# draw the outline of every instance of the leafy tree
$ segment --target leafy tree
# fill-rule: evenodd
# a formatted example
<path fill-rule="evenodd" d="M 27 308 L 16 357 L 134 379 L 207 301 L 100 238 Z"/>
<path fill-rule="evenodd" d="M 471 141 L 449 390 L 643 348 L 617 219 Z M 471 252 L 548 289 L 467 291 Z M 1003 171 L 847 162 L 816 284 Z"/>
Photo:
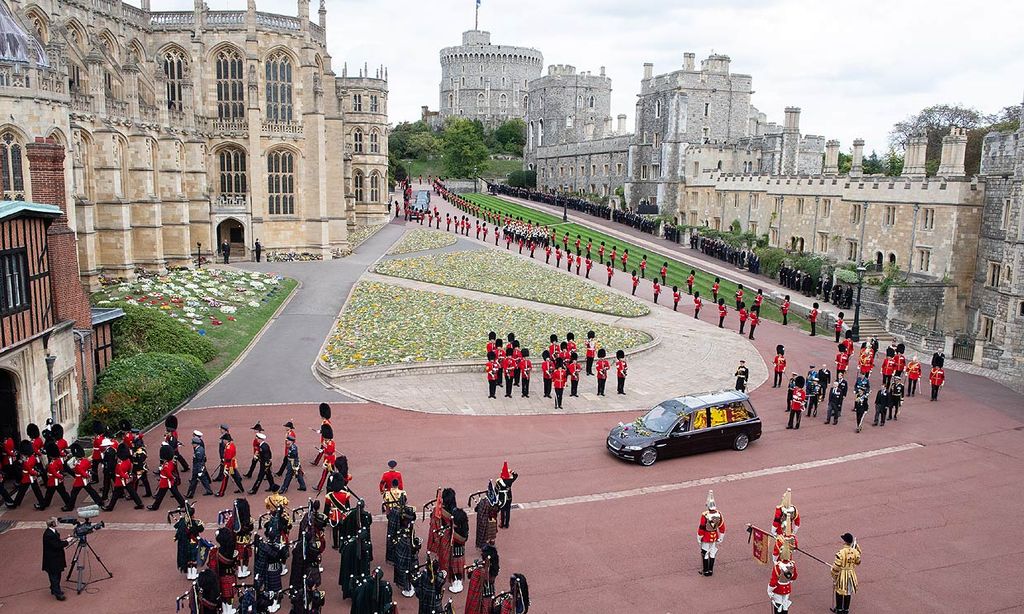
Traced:
<path fill-rule="evenodd" d="M 408 176 L 408 172 L 397 155 L 393 152 L 389 152 L 388 161 L 388 177 L 389 189 L 393 189 L 396 183 L 397 182 L 402 181 Z"/>
<path fill-rule="evenodd" d="M 873 149 L 870 155 L 864 157 L 862 164 L 863 172 L 865 175 L 882 174 L 884 170 L 883 161 Z"/>
<path fill-rule="evenodd" d="M 902 174 L 904 163 L 904 156 L 900 154 L 894 149 L 890 149 L 883 158 L 883 171 L 886 176 L 898 176 Z"/>
<path fill-rule="evenodd" d="M 394 127 L 389 134 L 389 152 L 393 153 L 400 159 L 405 159 L 411 157 L 409 151 L 409 143 L 413 135 L 420 134 L 433 134 L 433 130 L 423 121 L 415 122 L 403 122 Z"/>
<path fill-rule="evenodd" d="M 839 174 L 848 174 L 851 168 L 852 164 L 852 156 L 843 152 L 839 152 L 838 159 L 838 170 Z"/>
<path fill-rule="evenodd" d="M 411 158 L 419 160 L 425 160 L 434 157 L 440 153 L 441 147 L 440 140 L 431 132 L 417 132 L 409 135 L 407 146 L 407 158 Z"/>
<path fill-rule="evenodd" d="M 460 118 L 450 118 L 446 125 L 442 138 L 442 145 L 444 169 L 447 176 L 463 178 L 472 177 L 486 168 L 486 164 L 489 158 L 489 152 L 485 144 L 482 126 L 479 121 L 471 121 Z"/>
<path fill-rule="evenodd" d="M 526 143 L 526 124 L 521 118 L 515 118 L 505 122 L 494 131 L 492 136 L 495 146 L 495 153 L 504 153 L 512 155 L 521 155 Z"/>

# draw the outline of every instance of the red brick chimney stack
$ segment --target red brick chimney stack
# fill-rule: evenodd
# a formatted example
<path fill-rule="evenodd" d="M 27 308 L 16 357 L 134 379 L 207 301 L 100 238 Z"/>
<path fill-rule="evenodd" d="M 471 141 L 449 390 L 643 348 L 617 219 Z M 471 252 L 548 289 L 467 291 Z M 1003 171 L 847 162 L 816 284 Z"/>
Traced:
<path fill-rule="evenodd" d="M 59 206 L 62 212 L 61 216 L 52 222 L 47 232 L 47 248 L 56 321 L 74 320 L 76 329 L 91 329 L 91 315 L 90 304 L 80 280 L 77 251 L 77 237 L 68 224 L 64 166 L 65 153 L 64 147 L 51 138 L 45 139 L 37 137 L 33 143 L 27 144 L 25 150 L 30 165 L 32 194 L 34 202 Z"/>

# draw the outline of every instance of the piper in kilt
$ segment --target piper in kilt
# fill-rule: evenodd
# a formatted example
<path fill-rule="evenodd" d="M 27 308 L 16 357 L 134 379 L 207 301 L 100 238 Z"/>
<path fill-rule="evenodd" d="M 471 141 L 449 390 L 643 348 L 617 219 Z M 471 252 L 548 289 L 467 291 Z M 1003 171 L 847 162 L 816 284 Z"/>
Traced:
<path fill-rule="evenodd" d="M 530 606 L 529 590 L 526 578 L 521 574 L 515 573 L 510 578 L 510 590 L 506 592 L 501 593 L 495 597 L 492 612 L 495 614 L 528 614 Z"/>
<path fill-rule="evenodd" d="M 413 580 L 414 591 L 419 603 L 418 614 L 439 614 L 442 610 L 442 599 L 446 582 L 446 572 L 440 568 L 439 562 L 428 553 L 426 562 L 422 570 Z"/>
<path fill-rule="evenodd" d="M 407 499 L 406 493 L 398 487 L 398 479 L 393 479 L 391 487 L 383 492 L 382 510 L 387 520 L 386 539 L 386 552 L 385 561 L 394 564 L 393 543 L 394 537 L 400 525 L 400 515 L 402 508 L 406 505 Z"/>
<path fill-rule="evenodd" d="M 168 513 L 168 520 L 174 515 L 179 516 L 174 525 L 175 531 L 175 540 L 177 544 L 177 566 L 180 571 L 186 573 L 187 580 L 194 580 L 198 578 L 198 565 L 199 536 L 204 530 L 203 522 L 194 516 L 195 512 L 194 504 L 188 503 L 183 507 Z"/>
<path fill-rule="evenodd" d="M 463 590 L 463 584 L 465 545 L 469 536 L 469 522 L 465 511 L 457 506 L 456 494 L 453 489 L 447 488 L 442 493 L 442 525 L 445 531 L 442 535 L 438 547 L 438 559 L 442 569 L 446 571 L 448 577 L 451 581 L 450 591 L 457 594 Z"/>
<path fill-rule="evenodd" d="M 465 614 L 491 614 L 493 599 L 495 595 L 495 579 L 499 572 L 499 559 L 497 551 L 493 546 L 485 545 L 482 550 L 482 560 L 478 561 L 467 569 L 468 585 Z"/>
<path fill-rule="evenodd" d="M 217 576 L 220 588 L 220 597 L 224 612 L 233 612 L 233 603 L 236 591 L 237 574 L 238 562 L 236 548 L 236 538 L 234 532 L 228 528 L 223 528 L 217 531 L 216 538 L 217 546 L 211 549 L 207 563 L 207 567 L 212 570 Z"/>
<path fill-rule="evenodd" d="M 394 584 L 400 588 L 403 595 L 408 598 L 415 596 L 412 579 L 418 564 L 418 553 L 421 546 L 421 541 L 415 534 L 415 526 L 416 512 L 414 507 L 404 506 L 400 509 L 393 510 L 388 514 L 394 514 L 398 517 L 399 527 L 392 537 L 394 561 Z"/>
<path fill-rule="evenodd" d="M 487 545 L 494 545 L 498 529 L 498 524 L 497 520 L 500 510 L 497 504 L 497 498 L 493 483 L 489 482 L 487 494 L 478 501 L 474 509 L 476 516 L 475 544 L 477 548 L 482 550 Z"/>

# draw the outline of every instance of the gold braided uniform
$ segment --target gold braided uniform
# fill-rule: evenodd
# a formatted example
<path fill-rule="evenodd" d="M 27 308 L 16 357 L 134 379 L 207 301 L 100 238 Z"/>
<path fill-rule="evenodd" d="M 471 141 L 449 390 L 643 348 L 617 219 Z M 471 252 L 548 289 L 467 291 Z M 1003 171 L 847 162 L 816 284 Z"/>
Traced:
<path fill-rule="evenodd" d="M 831 569 L 831 574 L 833 578 L 835 591 L 838 595 L 849 596 L 856 592 L 858 583 L 857 575 L 855 569 L 861 562 L 861 549 L 858 543 L 852 546 L 847 545 L 838 551 Z"/>

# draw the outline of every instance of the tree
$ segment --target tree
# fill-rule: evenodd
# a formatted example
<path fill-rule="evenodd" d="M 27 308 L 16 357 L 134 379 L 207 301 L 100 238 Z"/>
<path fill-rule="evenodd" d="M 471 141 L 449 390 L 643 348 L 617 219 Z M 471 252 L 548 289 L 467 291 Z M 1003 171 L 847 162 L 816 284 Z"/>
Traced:
<path fill-rule="evenodd" d="M 872 150 L 871 154 L 863 158 L 862 167 L 864 175 L 882 174 L 884 170 L 883 162 L 876 152 Z"/>
<path fill-rule="evenodd" d="M 417 132 L 409 135 L 406 149 L 407 153 L 406 157 L 419 160 L 425 160 L 434 157 L 440 153 L 441 145 L 439 139 L 431 132 Z"/>
<path fill-rule="evenodd" d="M 405 159 L 410 157 L 409 150 L 409 143 L 414 134 L 426 134 L 433 135 L 434 131 L 423 121 L 416 122 L 403 122 L 394 127 L 389 134 L 389 152 L 394 154 L 400 159 Z"/>
<path fill-rule="evenodd" d="M 445 128 L 442 139 L 443 160 L 446 176 L 460 178 L 473 177 L 485 169 L 489 156 L 489 152 L 484 142 L 482 124 L 459 118 L 450 118 Z"/>
<path fill-rule="evenodd" d="M 882 160 L 884 174 L 888 176 L 900 176 L 902 173 L 904 165 L 904 156 L 900 154 L 894 149 L 890 148 Z"/>
<path fill-rule="evenodd" d="M 838 159 L 838 174 L 848 174 L 851 168 L 852 164 L 852 156 L 843 152 L 839 152 Z"/>
<path fill-rule="evenodd" d="M 408 175 L 407 171 L 401 161 L 393 152 L 389 152 L 388 161 L 388 179 L 389 189 L 393 189 L 396 183 L 404 180 Z"/>
<path fill-rule="evenodd" d="M 508 174 L 507 184 L 512 187 L 536 188 L 536 171 L 530 170 L 521 170 L 519 171 L 514 171 Z"/>
<path fill-rule="evenodd" d="M 526 124 L 521 118 L 515 118 L 505 122 L 493 132 L 493 139 L 495 147 L 494 153 L 504 153 L 517 156 L 521 156 L 526 143 Z"/>

